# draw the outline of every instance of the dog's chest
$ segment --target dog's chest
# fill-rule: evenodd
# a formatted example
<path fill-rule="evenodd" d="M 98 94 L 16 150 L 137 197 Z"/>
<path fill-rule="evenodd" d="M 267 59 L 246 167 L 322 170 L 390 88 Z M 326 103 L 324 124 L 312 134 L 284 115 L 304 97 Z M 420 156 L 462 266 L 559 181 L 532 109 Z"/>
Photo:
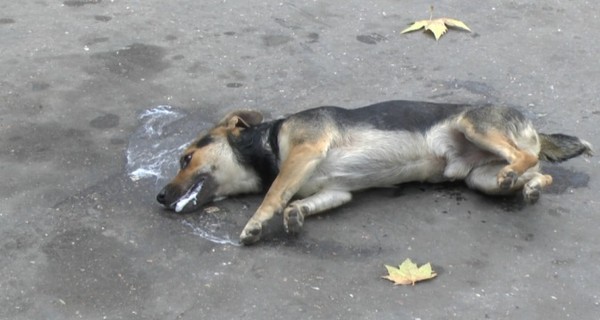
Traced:
<path fill-rule="evenodd" d="M 333 144 L 326 157 L 318 167 L 315 172 L 301 188 L 299 194 L 304 196 L 312 194 L 322 189 L 334 189 L 351 191 L 375 187 L 386 187 L 409 181 L 425 181 L 436 182 L 444 180 L 443 175 L 445 164 L 445 160 L 437 155 L 431 150 L 430 143 L 424 134 L 420 133 L 404 131 L 387 131 L 370 129 L 354 130 L 340 138 Z"/>

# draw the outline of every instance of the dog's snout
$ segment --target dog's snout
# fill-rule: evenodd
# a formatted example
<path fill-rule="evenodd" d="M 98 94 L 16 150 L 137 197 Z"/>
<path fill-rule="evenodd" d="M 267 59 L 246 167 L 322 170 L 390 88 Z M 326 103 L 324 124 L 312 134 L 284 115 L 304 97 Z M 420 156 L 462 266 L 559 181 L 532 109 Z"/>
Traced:
<path fill-rule="evenodd" d="M 164 187 L 158 194 L 157 193 L 156 199 L 159 203 L 165 205 L 166 203 L 166 191 Z"/>

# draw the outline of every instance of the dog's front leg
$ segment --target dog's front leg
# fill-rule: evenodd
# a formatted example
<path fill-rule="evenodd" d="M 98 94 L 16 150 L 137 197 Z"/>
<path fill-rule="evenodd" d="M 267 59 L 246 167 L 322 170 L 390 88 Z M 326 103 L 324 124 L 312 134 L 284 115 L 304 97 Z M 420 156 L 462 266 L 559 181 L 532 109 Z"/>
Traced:
<path fill-rule="evenodd" d="M 280 171 L 267 193 L 263 201 L 253 216 L 248 222 L 240 235 L 241 242 L 246 245 L 259 241 L 263 225 L 272 218 L 275 214 L 280 212 L 306 181 L 312 174 L 318 165 L 325 156 L 327 146 L 323 143 L 308 144 L 304 143 L 292 148 L 289 153 L 287 159 L 282 163 Z"/>
<path fill-rule="evenodd" d="M 299 232 L 303 226 L 304 218 L 311 215 L 317 214 L 324 211 L 338 207 L 352 200 L 352 195 L 350 192 L 342 190 L 331 190 L 325 189 L 309 197 L 300 200 L 294 201 L 285 208 L 283 212 L 283 223 L 286 232 L 294 234 Z"/>

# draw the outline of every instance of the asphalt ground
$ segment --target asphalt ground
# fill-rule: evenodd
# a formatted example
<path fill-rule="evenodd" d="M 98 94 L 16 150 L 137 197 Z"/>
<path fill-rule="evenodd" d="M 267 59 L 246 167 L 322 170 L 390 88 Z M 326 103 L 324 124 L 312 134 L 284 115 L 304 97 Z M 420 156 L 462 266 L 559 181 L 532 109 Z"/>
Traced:
<path fill-rule="evenodd" d="M 260 201 L 260 196 L 244 196 L 215 203 L 202 212 L 178 216 L 161 208 L 153 198 L 177 161 L 177 148 L 229 111 L 238 108 L 257 108 L 271 118 L 322 105 L 357 107 L 386 100 L 403 99 L 467 103 L 492 103 L 519 107 L 544 132 L 577 135 L 600 147 L 600 118 L 598 40 L 600 5 L 594 1 L 341 1 L 197 1 L 41 0 L 37 1 L 2 1 L 0 10 L 0 319 L 597 319 L 600 313 L 599 158 L 577 158 L 560 165 L 543 165 L 556 181 L 535 206 L 527 206 L 515 198 L 490 198 L 469 190 L 460 184 L 431 185 L 415 184 L 357 194 L 353 203 L 306 221 L 302 234 L 292 238 L 282 232 L 279 220 L 270 225 L 261 243 L 251 247 L 237 246 L 237 235 Z M 431 262 L 439 277 L 413 286 L 398 287 L 383 279 L 385 264 L 399 264 L 407 257 L 420 264 Z M 435 5 L 434 15 L 462 19 L 474 32 L 450 31 L 438 41 L 426 33 L 399 34 L 411 21 L 429 18 L 429 4 Z M 151 119 L 143 115 L 163 107 L 177 115 L 150 123 L 160 133 L 145 134 Z M 136 170 L 160 160 L 157 172 L 143 176 Z"/>

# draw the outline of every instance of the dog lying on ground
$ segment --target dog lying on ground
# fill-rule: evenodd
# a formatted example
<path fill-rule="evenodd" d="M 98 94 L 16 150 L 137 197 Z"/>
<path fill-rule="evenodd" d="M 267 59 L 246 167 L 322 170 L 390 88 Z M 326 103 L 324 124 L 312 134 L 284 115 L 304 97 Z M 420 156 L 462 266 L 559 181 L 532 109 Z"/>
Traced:
<path fill-rule="evenodd" d="M 490 195 L 504 195 L 521 191 L 526 202 L 534 203 L 539 199 L 542 189 L 552 183 L 552 176 L 540 173 L 539 160 L 559 162 L 584 154 L 592 155 L 590 143 L 576 137 L 560 134 L 545 134 L 536 132 L 531 123 L 516 109 L 505 107 L 488 107 L 408 101 L 389 101 L 355 109 L 345 109 L 337 107 L 321 107 L 300 112 L 283 119 L 265 122 L 260 112 L 245 110 L 235 111 L 229 114 L 210 130 L 191 143 L 180 159 L 180 170 L 170 183 L 163 188 L 157 196 L 158 202 L 178 212 L 194 210 L 217 198 L 246 193 L 266 192 L 264 199 L 241 233 L 240 239 L 243 244 L 252 244 L 260 239 L 263 225 L 275 215 L 282 212 L 284 229 L 290 233 L 299 232 L 306 217 L 343 205 L 351 200 L 353 191 L 376 187 L 389 187 L 412 181 L 437 183 L 445 181 L 464 180 L 469 187 Z"/>

